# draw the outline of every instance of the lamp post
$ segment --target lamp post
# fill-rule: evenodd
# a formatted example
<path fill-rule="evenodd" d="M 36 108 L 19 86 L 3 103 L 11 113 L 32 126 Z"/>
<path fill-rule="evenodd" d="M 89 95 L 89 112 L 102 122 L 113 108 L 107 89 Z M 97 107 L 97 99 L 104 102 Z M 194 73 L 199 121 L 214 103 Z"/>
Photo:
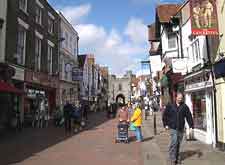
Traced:
<path fill-rule="evenodd" d="M 158 134 L 157 133 L 156 120 L 156 111 L 154 108 L 153 115 L 153 121 L 154 131 L 154 135 Z M 141 61 L 141 64 L 148 64 L 149 65 L 150 77 L 150 81 L 152 81 L 152 76 L 151 65 L 150 60 L 145 60 L 147 61 Z"/>

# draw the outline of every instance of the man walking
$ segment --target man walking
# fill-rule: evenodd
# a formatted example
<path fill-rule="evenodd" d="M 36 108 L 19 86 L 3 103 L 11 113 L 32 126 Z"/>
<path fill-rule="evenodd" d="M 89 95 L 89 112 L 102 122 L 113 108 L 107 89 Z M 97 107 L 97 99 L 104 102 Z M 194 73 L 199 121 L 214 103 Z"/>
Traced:
<path fill-rule="evenodd" d="M 66 104 L 65 104 L 63 109 L 64 113 L 64 118 L 65 122 L 64 120 L 65 128 L 65 132 L 68 133 L 66 132 L 71 132 L 71 116 L 72 110 L 72 106 L 67 100 Z"/>
<path fill-rule="evenodd" d="M 184 102 L 183 104 L 183 94 L 181 93 L 177 93 L 176 100 L 175 104 L 173 104 L 167 105 L 163 115 L 163 124 L 167 131 L 168 129 L 170 130 L 170 134 L 171 140 L 169 148 L 169 157 L 171 165 L 174 165 L 182 163 L 179 155 L 180 150 L 180 145 L 182 141 L 183 137 L 184 130 L 185 120 L 186 119 L 188 123 L 190 128 L 193 129 L 193 120 L 192 115 L 188 107 Z"/>

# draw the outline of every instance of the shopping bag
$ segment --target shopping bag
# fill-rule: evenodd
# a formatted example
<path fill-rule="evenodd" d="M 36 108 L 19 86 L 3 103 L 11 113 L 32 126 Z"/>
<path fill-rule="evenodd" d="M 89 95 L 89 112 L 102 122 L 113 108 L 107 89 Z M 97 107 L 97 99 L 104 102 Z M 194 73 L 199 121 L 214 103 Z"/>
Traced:
<path fill-rule="evenodd" d="M 135 131 L 136 129 L 136 127 L 133 122 L 131 123 L 130 124 L 129 130 L 131 131 Z"/>

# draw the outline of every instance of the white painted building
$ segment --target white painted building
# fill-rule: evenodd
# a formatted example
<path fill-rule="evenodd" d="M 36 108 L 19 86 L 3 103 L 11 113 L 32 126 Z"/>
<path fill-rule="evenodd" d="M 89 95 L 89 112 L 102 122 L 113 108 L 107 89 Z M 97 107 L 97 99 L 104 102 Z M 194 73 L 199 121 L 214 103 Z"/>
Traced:
<path fill-rule="evenodd" d="M 78 53 L 78 45 L 79 37 L 77 32 L 73 27 L 63 15 L 63 14 L 59 12 L 60 20 L 60 49 L 60 74 L 59 72 L 60 78 L 60 104 L 64 104 L 66 100 L 72 102 L 70 103 L 75 103 L 78 99 L 78 87 L 79 83 L 73 76 L 73 72 L 76 72 L 78 67 L 78 63 L 77 59 Z"/>
<path fill-rule="evenodd" d="M 187 58 L 187 73 L 184 78 L 184 82 L 185 84 L 184 88 L 185 96 L 185 101 L 191 111 L 193 115 L 195 129 L 194 130 L 194 134 L 195 138 L 205 143 L 215 145 L 215 138 L 214 123 L 213 114 L 214 110 L 213 105 L 213 91 L 212 78 L 210 72 L 207 68 L 204 63 L 208 61 L 207 54 L 206 36 L 193 36 L 191 32 L 191 28 L 190 11 L 189 3 L 186 3 L 181 10 L 182 14 L 182 44 L 184 57 Z"/>

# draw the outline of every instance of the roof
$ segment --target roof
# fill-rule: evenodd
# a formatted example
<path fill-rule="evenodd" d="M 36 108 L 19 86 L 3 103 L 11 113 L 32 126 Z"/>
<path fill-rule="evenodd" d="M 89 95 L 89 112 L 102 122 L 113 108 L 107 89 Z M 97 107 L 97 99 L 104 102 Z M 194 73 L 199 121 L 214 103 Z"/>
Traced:
<path fill-rule="evenodd" d="M 150 25 L 148 25 L 148 39 L 149 41 L 153 41 L 156 40 L 156 34 L 155 27 L 155 23 L 154 23 Z"/>
<path fill-rule="evenodd" d="M 159 5 L 156 10 L 157 10 L 157 13 L 159 18 L 159 22 L 164 23 L 169 23 L 171 16 L 174 16 L 178 11 L 180 7 L 180 5 L 176 4 L 161 4 L 163 5 Z"/>

